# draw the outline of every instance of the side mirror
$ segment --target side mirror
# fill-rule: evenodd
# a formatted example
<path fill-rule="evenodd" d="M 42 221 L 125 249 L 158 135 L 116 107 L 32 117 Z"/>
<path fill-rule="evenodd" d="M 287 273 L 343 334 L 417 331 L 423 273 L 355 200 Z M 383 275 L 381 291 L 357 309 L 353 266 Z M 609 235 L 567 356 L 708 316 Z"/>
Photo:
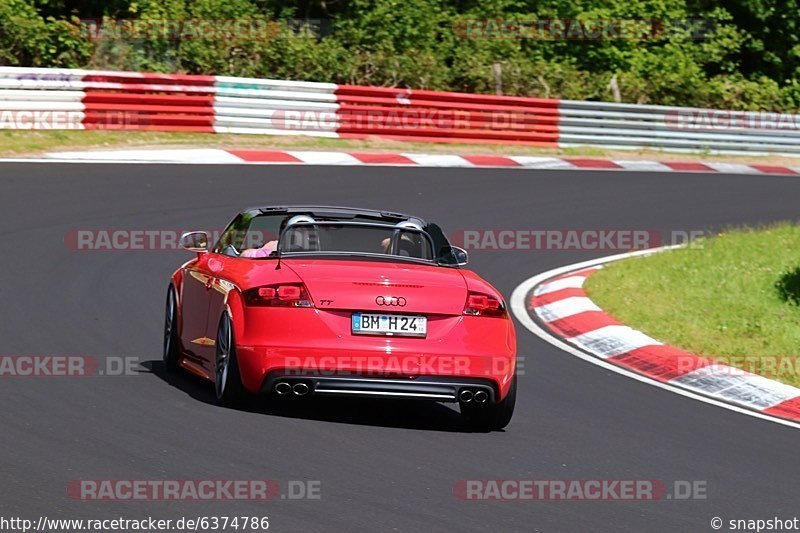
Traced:
<path fill-rule="evenodd" d="M 469 260 L 468 257 L 468 252 L 462 248 L 454 246 L 451 246 L 455 259 L 457 266 L 463 266 L 467 265 Z"/>
<path fill-rule="evenodd" d="M 203 231 L 195 231 L 183 233 L 178 244 L 184 249 L 190 251 L 199 253 L 208 251 L 208 234 Z"/>

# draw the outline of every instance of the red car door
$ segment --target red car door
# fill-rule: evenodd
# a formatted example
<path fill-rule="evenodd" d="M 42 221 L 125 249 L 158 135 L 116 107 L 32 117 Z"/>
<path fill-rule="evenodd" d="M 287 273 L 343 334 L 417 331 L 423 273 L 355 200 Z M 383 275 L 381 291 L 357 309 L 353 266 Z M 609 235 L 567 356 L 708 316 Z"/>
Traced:
<path fill-rule="evenodd" d="M 212 277 L 211 284 L 208 294 L 208 300 L 209 304 L 207 312 L 207 321 L 205 327 L 205 336 L 216 341 L 220 319 L 224 311 L 227 299 L 227 294 L 233 285 L 225 279 L 225 266 L 232 259 L 220 254 L 213 253 L 209 255 L 207 263 L 208 271 Z M 216 361 L 216 351 L 214 350 L 209 356 L 208 362 L 213 370 Z"/>
<path fill-rule="evenodd" d="M 183 280 L 181 308 L 182 309 L 181 338 L 183 349 L 192 362 L 200 366 L 206 371 L 213 372 L 213 362 L 215 355 L 215 338 L 207 335 L 210 298 L 214 277 L 208 267 L 209 254 L 201 254 L 197 260 L 188 264 L 183 270 Z"/>

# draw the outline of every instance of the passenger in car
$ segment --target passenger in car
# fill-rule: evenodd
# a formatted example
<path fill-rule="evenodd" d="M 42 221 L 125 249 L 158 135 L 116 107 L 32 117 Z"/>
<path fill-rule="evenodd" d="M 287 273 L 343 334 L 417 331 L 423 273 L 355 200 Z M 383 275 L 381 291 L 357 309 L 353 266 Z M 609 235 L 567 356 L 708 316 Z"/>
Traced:
<path fill-rule="evenodd" d="M 256 248 L 250 248 L 245 250 L 241 252 L 240 257 L 253 258 L 261 258 L 270 256 L 273 253 L 277 251 L 278 240 L 272 240 L 265 243 L 262 247 Z"/>

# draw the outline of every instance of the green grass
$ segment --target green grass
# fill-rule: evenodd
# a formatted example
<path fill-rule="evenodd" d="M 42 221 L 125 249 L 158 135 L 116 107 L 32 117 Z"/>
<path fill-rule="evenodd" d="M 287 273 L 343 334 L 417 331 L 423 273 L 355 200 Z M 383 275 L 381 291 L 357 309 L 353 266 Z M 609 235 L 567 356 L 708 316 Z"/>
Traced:
<path fill-rule="evenodd" d="M 593 157 L 619 159 L 693 160 L 772 164 L 799 165 L 800 158 L 765 156 L 741 156 L 697 154 L 693 155 L 671 153 L 652 149 L 630 150 L 609 150 L 598 147 L 547 148 L 509 144 L 426 143 L 382 139 L 374 137 L 361 140 L 296 136 L 278 136 L 139 131 L 87 130 L 0 130 L 0 157 L 33 156 L 47 152 L 57 151 L 103 149 L 187 147 L 212 147 L 250 149 L 285 149 L 346 151 L 379 151 L 468 154 L 491 154 L 570 157 Z"/>
<path fill-rule="evenodd" d="M 735 230 L 697 242 L 693 247 L 677 249 L 639 258 L 633 258 L 609 264 L 590 278 L 586 286 L 588 294 L 599 306 L 622 322 L 663 342 L 743 368 L 793 385 L 800 386 L 800 282 L 800 227 L 786 223 L 765 228 Z"/>
<path fill-rule="evenodd" d="M 484 145 L 452 143 L 424 143 L 388 140 L 375 138 L 361 140 L 299 136 L 283 136 L 137 131 L 83 130 L 56 131 L 52 130 L 0 130 L 0 156 L 33 155 L 45 152 L 95 148 L 102 149 L 145 147 L 181 147 L 185 146 L 266 149 L 346 150 L 464 153 L 486 153 L 532 155 L 551 155 L 555 153 L 568 153 L 581 154 L 580 150 L 573 149 L 561 150 L 508 144 Z M 586 148 L 581 155 L 602 155 L 602 150 Z"/>

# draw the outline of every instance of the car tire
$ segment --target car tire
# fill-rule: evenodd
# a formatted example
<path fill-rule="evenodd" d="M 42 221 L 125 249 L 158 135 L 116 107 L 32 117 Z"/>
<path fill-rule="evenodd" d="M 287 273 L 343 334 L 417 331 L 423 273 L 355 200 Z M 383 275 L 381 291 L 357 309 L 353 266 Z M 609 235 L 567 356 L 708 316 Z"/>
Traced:
<path fill-rule="evenodd" d="M 512 379 L 509 390 L 505 398 L 500 402 L 488 405 L 483 405 L 461 404 L 461 412 L 471 427 L 476 430 L 481 431 L 496 431 L 505 428 L 510 422 L 513 416 L 516 401 L 517 379 L 516 374 Z"/>
<path fill-rule="evenodd" d="M 234 334 L 231 320 L 227 313 L 224 313 L 219 323 L 216 344 L 215 379 L 215 390 L 218 403 L 225 406 L 240 406 L 246 401 L 248 396 L 242 384 L 236 353 Z"/>
<path fill-rule="evenodd" d="M 177 310 L 175 292 L 174 286 L 170 284 L 167 294 L 166 301 L 164 333 L 163 360 L 167 371 L 174 372 L 179 369 L 180 352 L 178 344 L 177 323 Z"/>

